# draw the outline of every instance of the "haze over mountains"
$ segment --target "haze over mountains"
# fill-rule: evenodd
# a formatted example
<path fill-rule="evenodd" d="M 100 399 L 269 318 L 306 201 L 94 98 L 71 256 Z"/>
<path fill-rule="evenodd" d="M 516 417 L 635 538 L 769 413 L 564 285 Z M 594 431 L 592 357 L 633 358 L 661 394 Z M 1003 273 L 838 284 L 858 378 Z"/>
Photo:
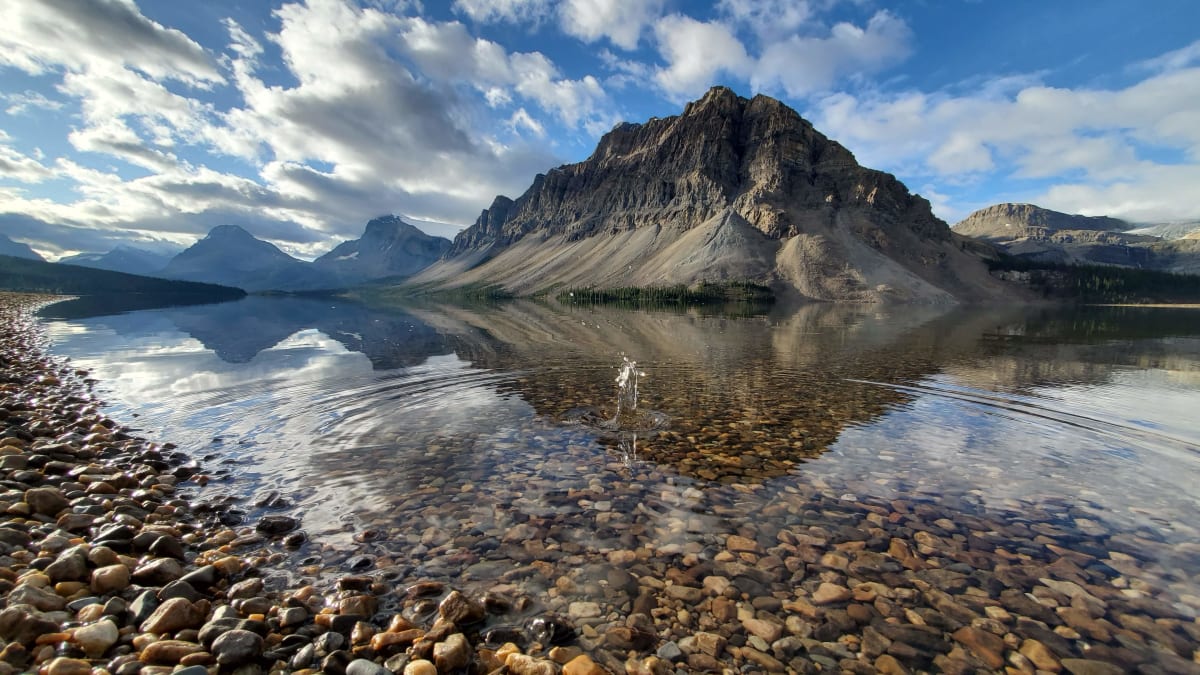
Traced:
<path fill-rule="evenodd" d="M 1051 263 L 1112 265 L 1190 274 L 1200 273 L 1200 224 L 1178 223 L 1136 228 L 1133 224 L 1117 218 L 1070 215 L 1028 204 L 998 204 L 977 211 L 953 226 L 955 232 L 991 243 L 1010 255 L 1033 261 Z"/>

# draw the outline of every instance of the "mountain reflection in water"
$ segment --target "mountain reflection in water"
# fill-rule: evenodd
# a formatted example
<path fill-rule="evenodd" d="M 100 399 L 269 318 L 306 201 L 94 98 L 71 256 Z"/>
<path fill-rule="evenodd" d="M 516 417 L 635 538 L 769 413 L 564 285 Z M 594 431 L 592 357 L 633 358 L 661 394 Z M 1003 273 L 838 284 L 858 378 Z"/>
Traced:
<path fill-rule="evenodd" d="M 720 533 L 771 532 L 786 525 L 769 516 L 795 496 L 814 495 L 814 513 L 866 514 L 892 504 L 915 504 L 1001 524 L 1043 518 L 1075 541 L 1104 541 L 1154 560 L 1154 583 L 1171 588 L 1172 599 L 1200 597 L 1200 537 L 1196 528 L 1200 489 L 1200 312 L 1138 308 L 1046 308 L 956 309 L 812 305 L 744 318 L 512 302 L 485 308 L 433 307 L 374 309 L 340 300 L 252 297 L 238 302 L 62 320 L 48 324 L 55 350 L 98 376 L 116 417 L 205 458 L 219 480 L 197 494 L 201 500 L 232 500 L 249 523 L 258 513 L 247 496 L 275 489 L 288 496 L 322 555 L 302 573 L 332 573 L 350 555 L 368 554 L 417 576 L 488 579 L 463 543 L 485 539 L 487 555 L 514 555 L 502 533 L 535 522 L 544 524 L 564 551 L 604 554 L 653 535 L 655 551 L 707 551 Z M 638 404 L 669 416 L 669 426 L 639 439 L 632 463 L 616 440 L 569 420 L 569 411 L 594 407 L 603 418 L 615 415 L 615 378 L 625 355 L 643 370 Z"/>

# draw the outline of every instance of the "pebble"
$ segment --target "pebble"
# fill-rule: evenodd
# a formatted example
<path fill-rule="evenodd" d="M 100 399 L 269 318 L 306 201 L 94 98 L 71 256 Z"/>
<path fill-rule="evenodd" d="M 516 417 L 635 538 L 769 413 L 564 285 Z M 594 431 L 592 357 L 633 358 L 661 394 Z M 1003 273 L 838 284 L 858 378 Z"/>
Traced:
<path fill-rule="evenodd" d="M 84 651 L 89 658 L 99 658 L 113 645 L 119 640 L 120 636 L 116 623 L 105 619 L 89 625 L 82 626 L 73 630 L 73 639 Z"/>
<path fill-rule="evenodd" d="M 262 637 L 251 631 L 239 629 L 231 629 L 221 634 L 213 641 L 210 650 L 216 658 L 217 663 L 223 666 L 236 666 L 258 658 L 263 650 L 264 642 Z"/>
<path fill-rule="evenodd" d="M 1154 532 L 1113 533 L 1083 505 L 1018 501 L 990 512 L 960 495 L 879 499 L 865 478 L 860 484 L 797 480 L 773 494 L 747 472 L 774 463 L 773 451 L 723 459 L 699 456 L 696 472 L 667 475 L 648 465 L 606 467 L 647 492 L 638 502 L 607 478 L 560 479 L 586 463 L 530 450 L 539 467 L 496 465 L 494 478 L 481 473 L 460 486 L 449 469 L 433 472 L 437 479 L 396 496 L 399 512 L 427 525 L 413 532 L 380 521 L 356 531 L 377 533 L 335 547 L 317 536 L 288 551 L 277 534 L 298 532 L 299 519 L 250 521 L 237 498 L 220 504 L 221 480 L 196 493 L 196 483 L 174 476 L 161 448 L 139 439 L 116 440 L 117 426 L 91 411 L 78 430 L 97 435 L 85 444 L 65 428 L 23 439 L 3 436 L 14 417 L 49 419 L 38 408 L 5 413 L 20 401 L 0 379 L 0 494 L 0 557 L 0 580 L 9 604 L 0 614 L 0 635 L 16 668 L 100 668 L 54 651 L 66 634 L 91 659 L 114 653 L 107 671 L 133 673 L 138 657 L 155 662 L 142 672 L 202 673 L 211 667 L 252 675 L 277 660 L 297 670 L 324 667 L 354 675 L 446 670 L 567 673 L 737 671 L 961 672 L 972 667 L 1032 669 L 1101 675 L 1135 669 L 1181 671 L 1194 660 L 1200 599 L 1180 579 L 1196 570 L 1164 571 L 1147 555 Z M 492 512 L 492 480 L 522 485 L 521 495 Z M 739 433 L 720 425 L 705 442 L 678 440 L 692 450 L 728 446 L 711 440 Z M 519 465 L 529 438 L 514 432 L 512 445 L 496 448 Z M 25 379 L 21 387 L 44 387 L 23 400 L 54 402 L 57 389 Z M 480 633 L 521 643 L 493 650 L 474 641 Z M 239 639 L 252 643 L 245 656 L 231 656 Z M 674 443 L 665 436 L 646 441 L 658 451 Z M 71 387 L 72 376 L 61 372 L 54 387 Z M 44 606 L 15 605 L 24 598 Z"/>

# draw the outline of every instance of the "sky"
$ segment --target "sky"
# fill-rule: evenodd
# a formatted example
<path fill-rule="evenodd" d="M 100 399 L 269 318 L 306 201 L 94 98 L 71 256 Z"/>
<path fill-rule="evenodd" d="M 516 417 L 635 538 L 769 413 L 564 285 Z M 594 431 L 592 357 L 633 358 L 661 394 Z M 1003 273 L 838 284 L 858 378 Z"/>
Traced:
<path fill-rule="evenodd" d="M 1110 215 L 1144 223 L 1200 219 L 1200 4 L 1192 0 L 1054 0 L 710 0 L 309 0 L 258 2 L 251 0 L 0 0 L 0 232 L 51 258 L 123 244 L 158 250 L 188 246 L 217 225 L 235 224 L 301 258 L 311 258 L 360 235 L 370 217 L 396 213 L 430 233 L 451 237 L 501 194 L 517 198 L 541 171 L 586 158 L 615 123 L 674 115 L 713 85 L 779 98 L 853 152 L 862 165 L 894 173 L 950 224 L 991 203 L 1017 201 L 1084 215 Z"/>

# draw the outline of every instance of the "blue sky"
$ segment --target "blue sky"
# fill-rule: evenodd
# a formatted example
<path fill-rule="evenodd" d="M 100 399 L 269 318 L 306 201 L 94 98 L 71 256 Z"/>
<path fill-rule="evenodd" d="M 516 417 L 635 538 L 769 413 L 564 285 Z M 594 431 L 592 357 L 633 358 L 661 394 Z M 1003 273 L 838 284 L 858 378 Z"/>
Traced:
<path fill-rule="evenodd" d="M 218 224 L 237 224 L 301 257 L 312 257 L 360 234 L 368 218 L 393 212 L 436 234 L 452 236 L 500 194 L 517 197 L 540 171 L 585 158 L 614 123 L 674 115 L 714 84 L 727 85 L 745 97 L 760 93 L 778 97 L 856 154 L 861 164 L 894 173 L 950 223 L 991 202 L 1026 201 L 1069 212 L 1113 215 L 1142 222 L 1200 220 L 1200 5 L 1193 0 L 1120 1 L 926 0 L 900 3 L 869 0 L 307 0 L 268 3 L 239 0 L 0 0 L 0 231 L 50 257 L 128 244 L 146 247 L 187 246 Z"/>

